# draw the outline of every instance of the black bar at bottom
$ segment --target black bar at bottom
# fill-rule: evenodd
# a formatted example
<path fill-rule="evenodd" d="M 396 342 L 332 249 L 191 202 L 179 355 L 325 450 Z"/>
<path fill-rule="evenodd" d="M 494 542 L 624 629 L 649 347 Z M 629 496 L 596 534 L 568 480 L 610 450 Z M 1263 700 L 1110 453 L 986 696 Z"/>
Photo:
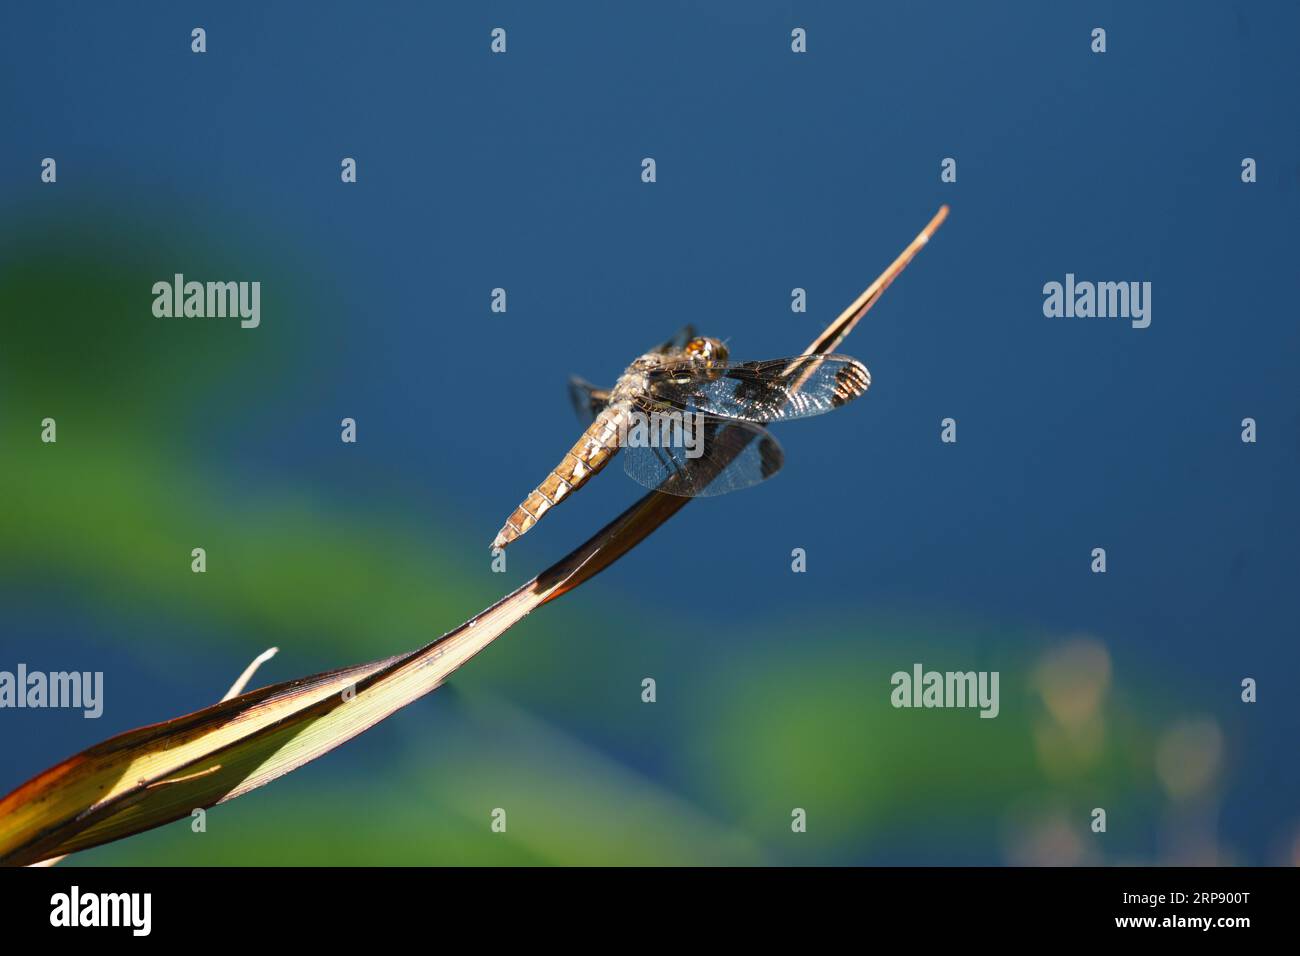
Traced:
<path fill-rule="evenodd" d="M 180 940 L 202 940 L 205 944 L 292 941 L 295 945 L 375 943 L 374 931 L 410 924 L 496 936 L 501 930 L 551 932 L 572 940 L 623 925 L 629 937 L 705 920 L 723 932 L 776 929 L 832 931 L 842 927 L 859 937 L 921 930 L 925 939 L 1041 939 L 1044 932 L 1066 937 L 1103 933 L 1148 938 L 1201 936 L 1225 942 L 1256 929 L 1284 931 L 1293 926 L 1300 869 L 1097 868 L 1093 869 L 933 868 L 900 869 L 493 869 L 108 869 L 57 867 L 0 870 L 0 921 L 7 944 L 44 934 Z"/>

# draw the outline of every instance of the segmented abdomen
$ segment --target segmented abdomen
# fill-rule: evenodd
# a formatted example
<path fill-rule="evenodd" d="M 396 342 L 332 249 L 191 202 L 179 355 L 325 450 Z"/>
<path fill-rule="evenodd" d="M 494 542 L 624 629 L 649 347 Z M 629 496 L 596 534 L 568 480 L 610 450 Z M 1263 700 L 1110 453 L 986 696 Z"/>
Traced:
<path fill-rule="evenodd" d="M 606 465 L 619 448 L 619 433 L 628 413 L 628 405 L 619 403 L 603 409 L 581 437 L 540 485 L 531 492 L 507 520 L 492 544 L 493 549 L 502 548 L 527 532 L 553 507 L 581 486 Z"/>

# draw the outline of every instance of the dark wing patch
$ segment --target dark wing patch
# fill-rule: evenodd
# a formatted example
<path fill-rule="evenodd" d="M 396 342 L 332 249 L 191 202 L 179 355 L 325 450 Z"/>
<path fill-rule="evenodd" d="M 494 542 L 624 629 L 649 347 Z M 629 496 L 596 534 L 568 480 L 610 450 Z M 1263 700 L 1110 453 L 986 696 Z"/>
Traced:
<path fill-rule="evenodd" d="M 865 393 L 870 385 L 870 374 L 862 363 L 848 356 L 830 355 L 826 356 L 803 356 L 723 366 L 707 371 L 685 360 L 653 371 L 648 375 L 650 397 L 688 411 L 698 411 L 731 419 L 760 423 L 797 419 L 825 413 L 843 405 Z"/>

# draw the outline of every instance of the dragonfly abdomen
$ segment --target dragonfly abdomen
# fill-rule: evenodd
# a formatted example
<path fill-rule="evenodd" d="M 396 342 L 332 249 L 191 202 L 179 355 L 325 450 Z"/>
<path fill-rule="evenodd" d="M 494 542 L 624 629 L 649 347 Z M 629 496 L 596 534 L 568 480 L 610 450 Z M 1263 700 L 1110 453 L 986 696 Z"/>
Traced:
<path fill-rule="evenodd" d="M 528 531 L 553 507 L 584 484 L 607 464 L 619 448 L 620 431 L 625 428 L 630 406 L 623 401 L 604 408 L 584 433 L 542 483 L 531 492 L 511 515 L 493 541 L 492 549 L 503 548 Z"/>

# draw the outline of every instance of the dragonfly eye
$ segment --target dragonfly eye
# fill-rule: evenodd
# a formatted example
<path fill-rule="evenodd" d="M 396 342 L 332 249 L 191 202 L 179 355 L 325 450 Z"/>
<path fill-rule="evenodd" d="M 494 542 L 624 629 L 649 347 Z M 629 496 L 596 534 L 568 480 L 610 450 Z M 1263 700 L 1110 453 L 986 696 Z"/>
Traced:
<path fill-rule="evenodd" d="M 702 361 L 706 368 L 725 361 L 727 356 L 727 348 L 719 341 L 711 338 L 697 337 L 686 344 L 685 351 L 688 357 Z"/>

